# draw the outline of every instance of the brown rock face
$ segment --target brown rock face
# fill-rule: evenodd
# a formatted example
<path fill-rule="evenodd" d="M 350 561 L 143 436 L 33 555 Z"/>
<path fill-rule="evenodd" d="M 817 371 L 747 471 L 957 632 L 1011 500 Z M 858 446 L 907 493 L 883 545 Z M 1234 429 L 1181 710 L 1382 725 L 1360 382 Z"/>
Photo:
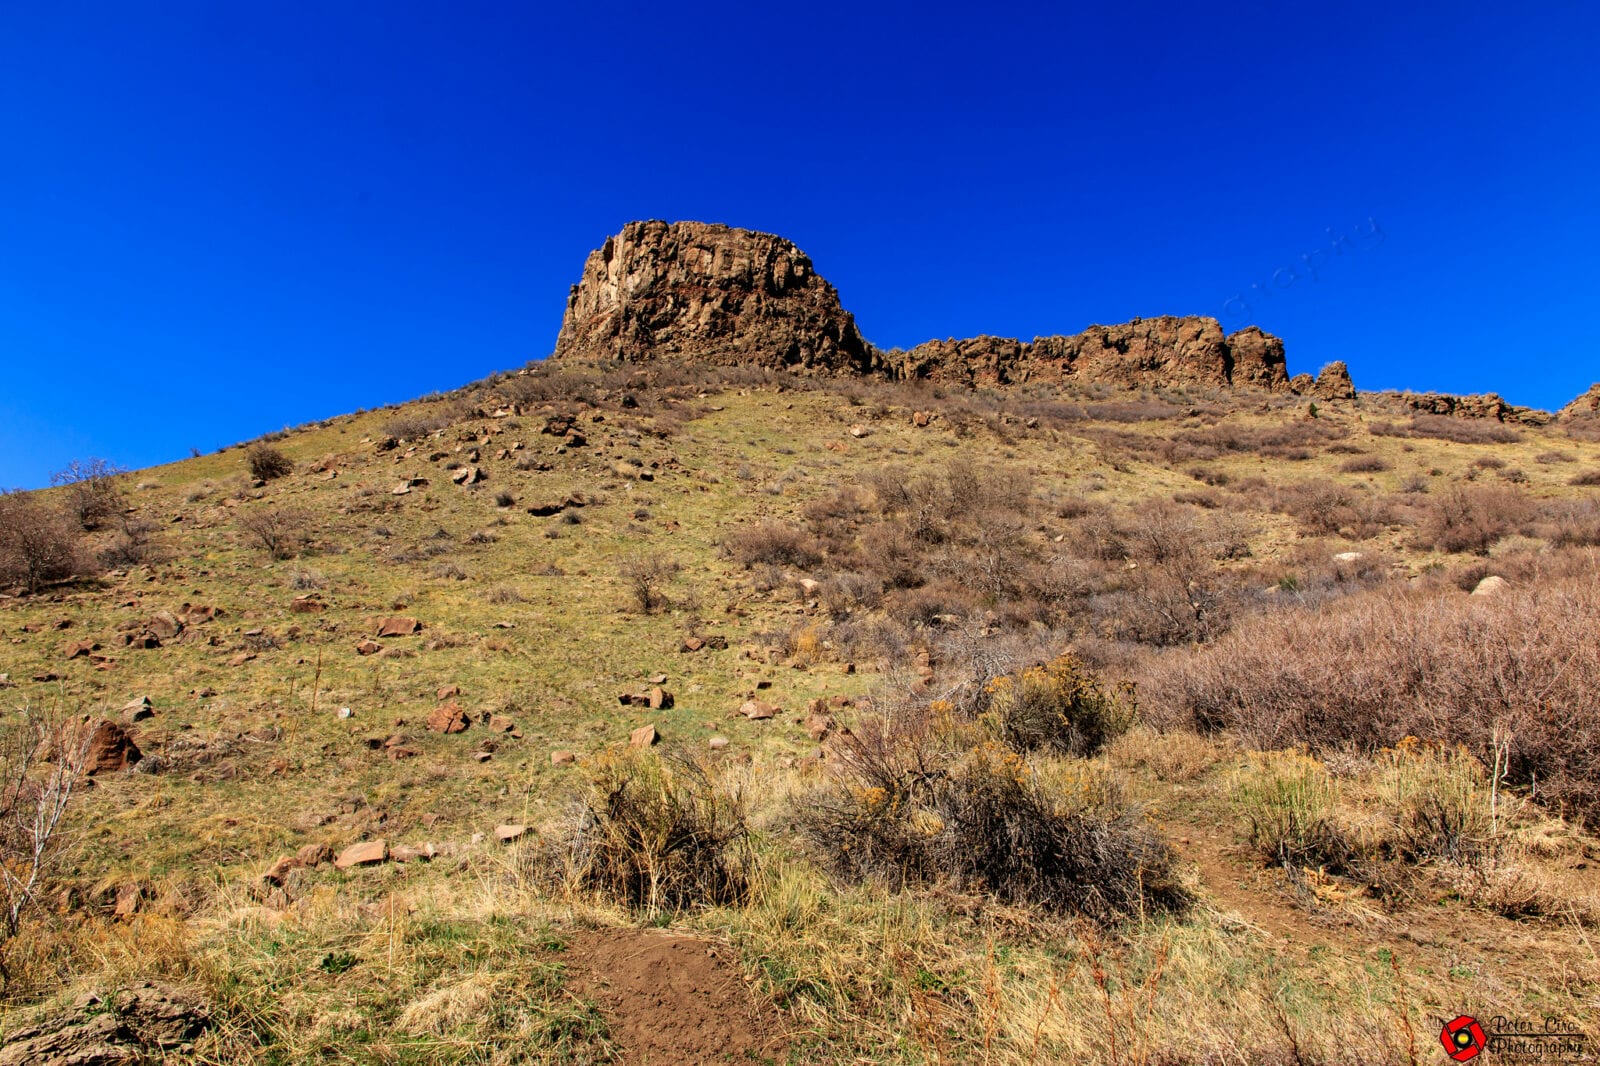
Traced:
<path fill-rule="evenodd" d="M 931 341 L 907 351 L 883 356 L 889 374 L 895 378 L 989 387 L 1036 382 L 1092 381 L 1125 386 L 1188 385 L 1215 388 L 1242 386 L 1280 391 L 1289 387 L 1282 341 L 1252 326 L 1227 336 L 1214 318 L 1162 316 L 1114 326 L 1094 326 L 1080 334 L 1036 338 L 1032 343 L 987 336 L 965 340 Z"/>
<path fill-rule="evenodd" d="M 1596 383 L 1560 410 L 1559 415 L 1562 420 L 1571 420 L 1600 417 L 1600 383 Z"/>
<path fill-rule="evenodd" d="M 114 773 L 127 769 L 140 761 L 143 755 L 126 730 L 114 722 L 102 719 L 95 725 L 89 738 L 84 765 L 84 773 L 91 776 L 98 773 Z"/>
<path fill-rule="evenodd" d="M 558 358 L 645 360 L 682 354 L 716 364 L 832 371 L 870 371 L 873 355 L 832 286 L 815 273 L 810 260 L 793 243 L 773 235 L 703 223 L 632 222 L 588 257 L 581 280 L 571 291 L 554 355 Z"/>
<path fill-rule="evenodd" d="M 437 707 L 428 717 L 427 726 L 430 731 L 451 734 L 465 731 L 470 724 L 463 708 L 456 702 L 448 702 Z"/>
<path fill-rule="evenodd" d="M 1323 367 L 1310 390 L 1314 396 L 1327 400 L 1352 400 L 1356 398 L 1356 389 L 1346 364 L 1342 361 L 1334 361 Z"/>
<path fill-rule="evenodd" d="M 833 288 L 794 244 L 773 235 L 700 222 L 632 222 L 588 257 L 580 282 L 571 289 L 554 358 L 642 361 L 681 358 L 718 365 L 748 365 L 813 372 L 862 374 L 980 386 L 1077 380 L 1137 387 L 1179 385 L 1287 390 L 1288 382 L 1282 341 L 1252 326 L 1227 336 L 1214 318 L 1161 316 L 1113 326 L 1094 326 L 1077 335 L 1041 337 L 1029 342 L 992 336 L 929 342 L 905 352 L 881 352 L 865 341 Z"/>

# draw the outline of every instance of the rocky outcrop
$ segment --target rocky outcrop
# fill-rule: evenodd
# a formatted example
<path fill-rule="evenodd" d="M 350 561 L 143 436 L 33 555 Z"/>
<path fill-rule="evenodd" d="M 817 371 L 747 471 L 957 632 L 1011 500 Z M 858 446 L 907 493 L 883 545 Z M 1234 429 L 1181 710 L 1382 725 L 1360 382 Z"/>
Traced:
<path fill-rule="evenodd" d="M 1077 380 L 1126 386 L 1183 385 L 1217 388 L 1239 386 L 1278 390 L 1288 388 L 1282 341 L 1253 327 L 1226 336 L 1213 318 L 1160 316 L 1113 326 L 1094 326 L 1077 335 L 1040 337 L 1028 344 L 1014 339 L 985 336 L 964 340 L 931 341 L 904 352 L 883 355 L 884 371 L 894 378 L 978 386 L 999 386 L 1036 382 L 1056 383 Z"/>
<path fill-rule="evenodd" d="M 928 342 L 906 351 L 882 352 L 865 342 L 832 286 L 816 273 L 810 261 L 793 243 L 773 235 L 702 223 L 632 222 L 588 257 L 580 281 L 572 288 L 554 354 L 559 359 L 644 361 L 678 357 L 718 365 L 743 365 L 826 373 L 848 373 L 981 386 L 1075 380 L 1129 386 L 1241 387 L 1278 391 L 1289 389 L 1282 341 L 1252 326 L 1227 336 L 1214 318 L 1164 316 L 1090 328 L 1076 335 L 1039 337 L 1030 342 L 991 336 Z"/>
<path fill-rule="evenodd" d="M 1533 425 L 1547 425 L 1551 417 L 1548 412 L 1526 407 L 1512 405 L 1494 393 L 1459 395 L 1440 393 L 1386 392 L 1377 395 L 1386 402 L 1395 404 L 1412 413 L 1462 418 L 1491 420 L 1506 423 Z"/>
<path fill-rule="evenodd" d="M 873 353 L 840 303 L 836 290 L 816 273 L 809 259 L 793 243 L 773 235 L 702 223 L 632 222 L 588 257 L 580 282 L 572 288 L 555 350 L 556 358 L 647 360 L 679 354 L 715 364 L 865 373 L 872 369 Z"/>
<path fill-rule="evenodd" d="M 1355 400 L 1357 395 L 1356 389 L 1346 364 L 1342 361 L 1335 361 L 1324 366 L 1309 389 L 1310 394 L 1317 398 L 1325 400 Z"/>
<path fill-rule="evenodd" d="M 1600 417 L 1600 383 L 1596 383 L 1561 409 L 1558 416 L 1563 420 L 1571 420 L 1590 419 Z"/>

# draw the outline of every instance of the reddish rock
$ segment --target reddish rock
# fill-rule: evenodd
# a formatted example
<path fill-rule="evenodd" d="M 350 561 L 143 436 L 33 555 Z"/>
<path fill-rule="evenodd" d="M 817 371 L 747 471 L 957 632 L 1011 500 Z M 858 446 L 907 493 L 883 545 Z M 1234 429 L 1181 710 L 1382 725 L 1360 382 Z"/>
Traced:
<path fill-rule="evenodd" d="M 632 731 L 629 742 L 631 747 L 638 748 L 647 748 L 656 744 L 660 738 L 656 728 L 653 724 L 640 727 Z"/>
<path fill-rule="evenodd" d="M 315 595 L 296 596 L 290 603 L 290 609 L 292 613 L 317 613 L 326 610 L 326 605 Z"/>
<path fill-rule="evenodd" d="M 933 416 L 930 412 L 918 410 L 920 411 L 914 411 L 911 417 L 911 424 L 918 428 L 924 428 L 931 424 Z"/>
<path fill-rule="evenodd" d="M 528 826 L 521 824 L 507 824 L 496 827 L 494 834 L 496 840 L 502 843 L 511 843 L 523 837 L 528 831 Z"/>
<path fill-rule="evenodd" d="M 835 720 L 829 715 L 817 713 L 811 713 L 805 719 L 804 726 L 809 737 L 816 742 L 821 742 L 831 733 L 835 726 Z"/>
<path fill-rule="evenodd" d="M 358 655 L 364 656 L 368 656 L 380 653 L 383 649 L 382 645 L 371 639 L 365 639 L 356 645 L 355 649 Z"/>
<path fill-rule="evenodd" d="M 120 725 L 102 718 L 93 728 L 88 740 L 84 765 L 84 773 L 91 776 L 100 773 L 120 772 L 138 763 L 143 755 L 130 735 Z"/>
<path fill-rule="evenodd" d="M 66 644 L 62 650 L 64 658 L 69 660 L 88 656 L 93 652 L 99 650 L 101 645 L 92 640 L 83 640 Z"/>
<path fill-rule="evenodd" d="M 461 694 L 461 689 L 459 685 L 452 684 L 439 687 L 436 693 L 437 698 L 442 701 L 451 699 L 457 697 Z"/>
<path fill-rule="evenodd" d="M 325 843 L 313 843 L 300 847 L 295 856 L 296 865 L 306 868 L 314 868 L 323 864 L 333 861 L 334 855 L 331 846 Z"/>
<path fill-rule="evenodd" d="M 423 624 L 415 618 L 400 616 L 382 618 L 377 626 L 376 637 L 382 638 L 414 635 L 422 630 Z"/>
<path fill-rule="evenodd" d="M 438 706 L 427 718 L 427 727 L 430 731 L 448 734 L 456 734 L 464 731 L 469 727 L 470 722 L 464 710 L 459 704 L 452 701 Z"/>
<path fill-rule="evenodd" d="M 359 866 L 383 863 L 388 857 L 388 850 L 385 840 L 379 840 L 359 843 L 342 850 L 334 861 L 335 869 L 344 870 Z"/>
<path fill-rule="evenodd" d="M 778 708 L 765 701 L 752 699 L 745 702 L 739 709 L 739 713 L 749 720 L 763 720 L 770 719 L 778 713 Z"/>
<path fill-rule="evenodd" d="M 117 891 L 114 906 L 114 915 L 119 918 L 132 918 L 142 907 L 144 892 L 140 885 L 133 883 L 122 885 Z"/>
<path fill-rule="evenodd" d="M 510 733 L 516 728 L 514 720 L 507 716 L 499 714 L 491 715 L 487 724 L 490 731 L 501 733 Z"/>
<path fill-rule="evenodd" d="M 170 611 L 158 611 L 145 621 L 144 628 L 158 639 L 164 641 L 173 639 L 182 631 L 183 625 Z"/>
<path fill-rule="evenodd" d="M 653 688 L 649 691 L 646 701 L 648 707 L 653 710 L 668 709 L 672 708 L 674 704 L 674 698 L 671 693 L 658 686 Z"/>
<path fill-rule="evenodd" d="M 706 642 L 701 638 L 694 636 L 690 636 L 684 638 L 680 646 L 681 651 L 687 653 L 697 652 L 701 650 L 706 646 Z"/>
<path fill-rule="evenodd" d="M 568 765 L 576 762 L 576 757 L 573 752 L 565 750 L 556 750 L 551 752 L 550 757 L 551 764 L 555 766 Z"/>
<path fill-rule="evenodd" d="M 290 871 L 299 865 L 293 856 L 282 856 L 262 875 L 262 880 L 273 885 L 281 886 L 289 875 Z"/>

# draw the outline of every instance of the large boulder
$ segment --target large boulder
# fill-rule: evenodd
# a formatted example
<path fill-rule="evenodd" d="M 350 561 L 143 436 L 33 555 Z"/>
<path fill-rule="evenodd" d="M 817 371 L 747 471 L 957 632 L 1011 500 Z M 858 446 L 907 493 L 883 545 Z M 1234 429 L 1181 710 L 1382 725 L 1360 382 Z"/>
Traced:
<path fill-rule="evenodd" d="M 842 309 L 836 290 L 816 273 L 808 257 L 791 242 L 773 235 L 704 222 L 633 221 L 588 257 L 580 280 L 571 290 L 555 350 L 555 358 L 650 360 L 666 356 L 689 356 L 708 363 L 864 373 L 871 369 L 874 353 L 858 332 L 852 316 Z"/>

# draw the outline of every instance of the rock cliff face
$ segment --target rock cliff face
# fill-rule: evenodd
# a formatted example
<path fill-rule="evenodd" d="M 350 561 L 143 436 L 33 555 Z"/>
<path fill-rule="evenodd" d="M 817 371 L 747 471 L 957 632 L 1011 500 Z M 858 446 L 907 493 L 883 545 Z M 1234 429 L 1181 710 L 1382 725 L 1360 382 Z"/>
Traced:
<path fill-rule="evenodd" d="M 1597 383 L 1563 407 L 1558 416 L 1563 420 L 1579 420 L 1600 418 L 1600 383 Z"/>
<path fill-rule="evenodd" d="M 987 336 L 963 340 L 931 341 L 902 353 L 883 355 L 884 370 L 895 378 L 983 386 L 1078 380 L 1126 386 L 1185 385 L 1220 388 L 1240 386 L 1279 390 L 1289 387 L 1282 342 L 1252 326 L 1226 337 L 1215 318 L 1162 316 L 1114 326 L 1095 326 L 1077 335 L 1040 337 L 1029 343 Z"/>
<path fill-rule="evenodd" d="M 898 379 L 985 386 L 1076 380 L 1130 386 L 1183 385 L 1289 391 L 1282 341 L 1253 326 L 1226 336 L 1215 318 L 1165 316 L 1091 328 L 1076 335 L 1040 337 L 1028 342 L 990 336 L 924 343 L 908 351 L 880 352 L 865 341 L 831 285 L 817 275 L 809 259 L 792 243 L 773 235 L 702 223 L 632 222 L 588 257 L 580 282 L 571 288 L 555 358 L 643 360 L 682 358 L 722 365 L 747 365 L 827 373 L 875 374 Z"/>
<path fill-rule="evenodd" d="M 632 222 L 588 257 L 580 282 L 572 288 L 555 351 L 556 358 L 644 360 L 683 355 L 711 363 L 865 373 L 872 369 L 873 354 L 830 284 L 816 274 L 809 259 L 793 244 L 777 236 L 701 223 Z"/>

